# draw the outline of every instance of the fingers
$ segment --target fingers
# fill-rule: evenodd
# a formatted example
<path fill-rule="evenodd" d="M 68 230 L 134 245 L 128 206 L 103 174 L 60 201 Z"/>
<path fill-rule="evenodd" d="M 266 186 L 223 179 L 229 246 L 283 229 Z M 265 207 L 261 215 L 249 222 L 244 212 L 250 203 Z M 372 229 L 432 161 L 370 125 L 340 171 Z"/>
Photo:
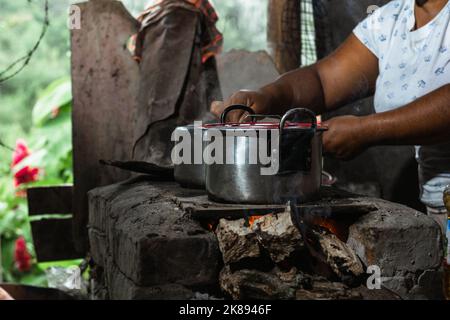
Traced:
<path fill-rule="evenodd" d="M 11 296 L 4 290 L 0 287 L 0 300 L 13 300 Z"/>
<path fill-rule="evenodd" d="M 218 117 L 220 117 L 223 112 L 226 108 L 227 107 L 234 104 L 242 104 L 244 103 L 232 101 L 234 100 L 230 98 L 227 102 L 217 101 L 212 102 L 210 110 L 211 112 L 212 113 Z M 238 110 L 232 110 L 227 116 L 226 122 L 240 122 L 244 120 L 245 118 L 246 113 L 244 111 Z"/>
<path fill-rule="evenodd" d="M 222 101 L 213 101 L 211 105 L 210 111 L 219 118 L 224 109 L 224 102 Z"/>
<path fill-rule="evenodd" d="M 220 116 L 226 107 L 237 104 L 247 106 L 253 109 L 257 113 L 265 114 L 268 110 L 269 97 L 259 92 L 255 91 L 242 90 L 237 92 L 224 102 L 218 101 L 213 102 L 211 106 L 211 112 L 217 116 Z M 247 113 L 241 110 L 232 110 L 227 117 L 226 122 L 241 122 L 246 120 Z"/>

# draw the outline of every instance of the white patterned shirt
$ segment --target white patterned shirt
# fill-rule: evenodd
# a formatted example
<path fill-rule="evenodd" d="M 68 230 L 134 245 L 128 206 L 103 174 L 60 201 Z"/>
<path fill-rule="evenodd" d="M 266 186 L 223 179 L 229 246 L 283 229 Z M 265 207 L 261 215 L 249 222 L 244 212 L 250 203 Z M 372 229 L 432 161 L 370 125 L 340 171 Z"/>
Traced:
<path fill-rule="evenodd" d="M 379 68 L 379 75 L 377 79 L 374 103 L 376 112 L 389 111 L 405 105 L 437 89 L 450 82 L 450 0 L 445 6 L 431 21 L 422 27 L 413 31 L 415 24 L 415 0 L 396 0 L 388 3 L 371 14 L 356 27 L 353 32 L 360 41 L 378 58 Z M 450 142 L 437 145 L 416 147 L 416 155 L 419 165 L 419 176 L 421 184 L 421 200 L 429 207 L 443 207 L 442 194 L 446 184 L 450 184 Z"/>

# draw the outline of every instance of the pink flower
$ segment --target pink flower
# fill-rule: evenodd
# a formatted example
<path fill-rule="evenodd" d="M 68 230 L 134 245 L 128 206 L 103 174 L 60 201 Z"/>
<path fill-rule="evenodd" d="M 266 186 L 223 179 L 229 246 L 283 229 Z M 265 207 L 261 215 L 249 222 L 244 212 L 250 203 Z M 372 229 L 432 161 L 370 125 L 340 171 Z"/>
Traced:
<path fill-rule="evenodd" d="M 14 187 L 16 188 L 22 184 L 37 181 L 39 173 L 39 168 L 33 168 L 29 166 L 25 166 L 14 173 Z M 24 140 L 20 139 L 16 143 L 16 147 L 13 153 L 12 160 L 12 168 L 19 163 L 24 159 L 30 155 L 30 152 Z"/>
<path fill-rule="evenodd" d="M 26 246 L 26 242 L 24 238 L 25 237 L 20 236 L 16 241 L 15 244 L 14 259 L 16 268 L 21 272 L 26 272 L 30 270 L 31 268 L 31 256 Z"/>
<path fill-rule="evenodd" d="M 16 142 L 16 147 L 13 153 L 12 166 L 16 165 L 30 154 L 29 150 L 24 140 L 22 139 L 18 139 Z"/>

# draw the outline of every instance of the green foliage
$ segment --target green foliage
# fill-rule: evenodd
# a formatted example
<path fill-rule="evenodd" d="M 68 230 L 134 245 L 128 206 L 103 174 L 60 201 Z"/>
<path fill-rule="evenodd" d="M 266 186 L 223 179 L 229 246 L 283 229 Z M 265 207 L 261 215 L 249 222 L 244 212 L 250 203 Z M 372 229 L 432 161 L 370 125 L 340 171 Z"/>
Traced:
<path fill-rule="evenodd" d="M 17 191 L 13 186 L 13 174 L 26 166 L 39 168 L 41 171 L 38 182 L 33 182 L 21 187 L 27 187 L 41 185 L 55 185 L 72 182 L 72 167 L 71 120 L 70 116 L 71 110 L 71 91 L 70 80 L 66 78 L 56 81 L 43 90 L 32 111 L 33 119 L 33 125 L 30 129 L 30 134 L 27 142 L 32 153 L 12 168 L 5 162 L 1 161 L 0 190 L 0 228 L 3 274 L 4 280 L 10 282 L 18 282 L 26 284 L 46 285 L 43 265 L 33 264 L 31 271 L 24 273 L 18 271 L 14 264 L 14 247 L 16 239 L 23 235 L 27 242 L 29 251 L 33 252 L 32 240 L 27 212 L 26 199 L 17 195 Z"/>
<path fill-rule="evenodd" d="M 64 106 L 68 105 L 71 101 L 71 84 L 70 79 L 64 78 L 53 83 L 42 92 L 40 97 L 38 101 L 33 108 L 32 115 L 33 124 L 38 126 L 42 126 L 42 124 L 51 119 L 52 115 L 55 111 L 57 106 Z"/>
<path fill-rule="evenodd" d="M 66 26 L 68 0 L 51 0 L 49 4 L 50 25 L 47 33 L 28 65 L 20 74 L 8 81 L 0 84 L 0 139 L 9 146 L 13 146 L 18 138 L 26 138 L 30 133 L 32 122 L 31 111 L 34 103 L 41 92 L 50 83 L 57 79 L 70 76 L 70 62 L 68 58 L 70 50 L 69 37 L 69 31 Z M 35 43 L 41 30 L 43 18 L 43 0 L 17 0 L 13 1 L 5 0 L 0 0 L 0 71 L 5 69 L 9 64 L 27 53 Z M 8 150 L 0 148 L 0 161 L 4 161 L 10 157 Z"/>

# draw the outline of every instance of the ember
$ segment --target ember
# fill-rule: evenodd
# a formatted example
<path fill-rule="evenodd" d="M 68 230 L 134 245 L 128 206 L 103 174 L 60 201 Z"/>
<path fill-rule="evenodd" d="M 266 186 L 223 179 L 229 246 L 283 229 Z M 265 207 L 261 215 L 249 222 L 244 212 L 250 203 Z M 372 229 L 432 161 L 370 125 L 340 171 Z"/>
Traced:
<path fill-rule="evenodd" d="M 326 229 L 327 230 L 338 237 L 340 241 L 346 241 L 348 237 L 348 232 L 349 226 L 342 222 L 333 219 L 321 217 L 317 217 L 313 219 L 312 224 L 319 226 Z"/>
<path fill-rule="evenodd" d="M 202 223 L 202 226 L 209 231 L 214 232 L 215 232 L 216 229 L 218 224 L 218 223 L 217 219 L 216 221 L 209 221 Z"/>
<path fill-rule="evenodd" d="M 265 216 L 259 215 L 252 215 L 248 217 L 247 221 L 246 226 L 250 228 L 252 227 L 256 220 L 260 219 Z"/>

